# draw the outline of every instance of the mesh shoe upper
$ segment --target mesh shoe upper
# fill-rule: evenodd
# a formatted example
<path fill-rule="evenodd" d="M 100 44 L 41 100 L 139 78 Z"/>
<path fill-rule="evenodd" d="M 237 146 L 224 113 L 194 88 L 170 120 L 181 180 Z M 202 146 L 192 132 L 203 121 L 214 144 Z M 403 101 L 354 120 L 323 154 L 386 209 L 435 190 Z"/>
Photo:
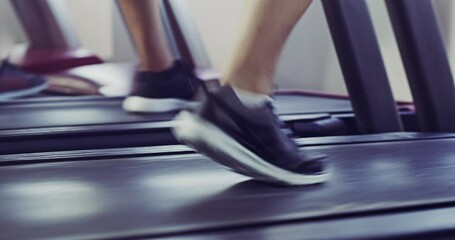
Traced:
<path fill-rule="evenodd" d="M 130 96 L 135 96 L 153 99 L 172 98 L 186 100 L 191 100 L 194 96 L 198 88 L 202 85 L 202 81 L 194 76 L 191 70 L 179 61 L 177 61 L 171 69 L 159 73 L 145 72 L 138 72 L 136 76 Z"/>
<path fill-rule="evenodd" d="M 202 117 L 218 127 L 245 147 L 252 152 L 269 163 L 286 170 L 303 174 L 318 174 L 324 172 L 323 163 L 320 161 L 325 157 L 321 156 L 310 156 L 303 152 L 299 151 L 297 144 L 281 130 L 282 123 L 277 117 L 270 106 L 265 106 L 258 109 L 251 109 L 244 106 L 239 100 L 233 91 L 230 87 L 224 87 L 214 94 L 209 94 L 207 101 L 195 111 Z"/>

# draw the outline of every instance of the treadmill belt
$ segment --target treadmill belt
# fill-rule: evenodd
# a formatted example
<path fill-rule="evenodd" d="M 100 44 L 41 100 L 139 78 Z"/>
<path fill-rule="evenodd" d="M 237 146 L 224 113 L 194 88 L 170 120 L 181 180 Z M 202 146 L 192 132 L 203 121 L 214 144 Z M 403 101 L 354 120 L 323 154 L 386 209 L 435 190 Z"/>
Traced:
<path fill-rule="evenodd" d="M 201 232 L 212 229 L 222 229 L 274 223 L 292 220 L 310 220 L 316 216 L 320 221 L 326 217 L 336 218 L 345 215 L 382 211 L 399 211 L 404 207 L 428 207 L 443 203 L 452 205 L 455 200 L 455 139 L 443 140 L 433 140 L 313 147 L 306 150 L 328 154 L 334 174 L 328 184 L 306 187 L 282 188 L 255 182 L 226 170 L 209 160 L 195 154 L 153 157 L 149 158 L 122 158 L 94 161 L 68 162 L 0 167 L 0 239 L 97 238 L 111 238 L 156 237 L 187 232 Z"/>
<path fill-rule="evenodd" d="M 453 240 L 455 222 L 455 207 L 448 207 L 429 210 L 414 211 L 410 211 L 398 213 L 369 215 L 326 220 L 322 221 L 300 222 L 291 222 L 283 224 L 268 225 L 237 229 L 216 230 L 189 234 L 175 235 L 168 237 L 160 237 L 161 240 L 201 240 L 230 239 L 234 240 L 241 239 L 275 239 L 298 240 L 381 240 L 389 239 L 436 240 Z"/>
<path fill-rule="evenodd" d="M 111 101 L 101 101 L 61 102 L 49 102 L 41 104 L 25 105 L 15 105 L 6 107 L 2 105 L 2 113 L 0 117 L 0 129 L 22 129 L 31 128 L 54 127 L 60 127 L 80 125 L 96 125 L 105 124 L 128 123 L 154 121 L 167 121 L 171 119 L 173 115 L 169 114 L 128 114 L 121 109 L 121 100 Z"/>
<path fill-rule="evenodd" d="M 174 114 L 129 114 L 124 112 L 121 107 L 122 98 L 95 98 L 91 100 L 71 101 L 69 97 L 67 100 L 56 100 L 50 101 L 36 100 L 38 102 L 28 101 L 5 103 L 0 104 L 2 111 L 0 118 L 0 129 L 19 129 L 30 128 L 59 127 L 81 125 L 91 125 L 144 122 L 157 121 L 167 121 L 173 118 Z M 277 114 L 319 113 L 340 112 L 352 111 L 349 100 L 308 96 L 301 94 L 287 94 L 277 96 L 276 100 Z"/>

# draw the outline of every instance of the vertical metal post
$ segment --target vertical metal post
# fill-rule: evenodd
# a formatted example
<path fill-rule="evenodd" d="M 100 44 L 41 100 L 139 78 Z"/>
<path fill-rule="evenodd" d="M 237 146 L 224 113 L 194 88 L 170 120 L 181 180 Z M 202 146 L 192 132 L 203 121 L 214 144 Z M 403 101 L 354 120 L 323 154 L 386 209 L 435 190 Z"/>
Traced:
<path fill-rule="evenodd" d="M 403 130 L 391 89 L 372 22 L 365 0 L 324 0 L 322 1 L 337 53 L 347 87 L 350 95 L 353 108 L 356 115 L 361 133 L 369 133 L 397 132 Z"/>
<path fill-rule="evenodd" d="M 454 81 L 438 23 L 435 14 L 431 0 L 386 0 L 389 13 L 409 81 L 421 126 L 424 131 L 441 132 L 451 132 L 455 131 L 455 90 Z"/>
<path fill-rule="evenodd" d="M 29 44 L 31 48 L 40 49 L 73 49 L 79 47 L 79 42 L 74 28 L 71 24 L 67 10 L 64 1 L 58 0 L 10 0 L 24 29 L 29 40 Z"/>
<path fill-rule="evenodd" d="M 172 28 L 177 47 L 183 61 L 197 69 L 211 69 L 211 64 L 206 52 L 205 48 L 194 21 L 189 10 L 190 9 L 187 0 L 164 0 L 164 4 L 171 28 Z"/>

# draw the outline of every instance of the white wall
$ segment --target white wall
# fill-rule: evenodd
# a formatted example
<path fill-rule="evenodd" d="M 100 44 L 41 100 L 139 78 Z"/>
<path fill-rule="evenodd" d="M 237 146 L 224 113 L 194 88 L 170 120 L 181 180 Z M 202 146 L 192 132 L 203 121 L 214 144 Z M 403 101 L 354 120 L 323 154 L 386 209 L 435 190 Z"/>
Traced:
<path fill-rule="evenodd" d="M 452 69 L 455 69 L 455 26 L 454 22 L 455 18 L 454 13 L 455 15 L 455 1 L 451 0 L 433 0 L 435 8 L 439 13 L 438 17 L 440 22 L 442 32 L 445 39 L 447 49 L 449 54 L 449 58 L 451 62 Z"/>
<path fill-rule="evenodd" d="M 8 24 L 8 18 L 9 18 L 6 3 L 5 1 L 0 1 L 0 58 L 4 58 L 7 53 L 7 51 L 10 45 L 13 41 L 12 37 L 9 33 L 8 31 L 8 27 L 7 22 Z"/>
<path fill-rule="evenodd" d="M 300 21 L 294 30 L 285 48 L 281 61 L 277 75 L 277 84 L 282 88 L 303 88 L 312 90 L 327 91 L 344 94 L 346 91 L 343 84 L 343 79 L 332 42 L 330 34 L 324 14 L 321 2 L 315 1 L 308 11 Z"/>
<path fill-rule="evenodd" d="M 341 94 L 346 93 L 342 75 L 328 28 L 320 1 L 315 1 L 306 14 L 296 27 L 284 51 L 277 75 L 277 85 L 282 88 L 301 88 L 324 91 Z M 197 22 L 210 55 L 216 67 L 222 68 L 232 51 L 232 42 L 235 33 L 237 21 L 242 9 L 242 0 L 227 1 L 223 0 L 211 1 L 210 5 L 205 0 L 191 0 L 194 15 Z M 368 2 L 377 33 L 380 40 L 381 49 L 394 93 L 399 100 L 410 100 L 411 96 L 392 30 L 383 1 L 369 0 Z"/>
<path fill-rule="evenodd" d="M 320 1 L 315 1 L 306 14 L 296 27 L 284 51 L 277 75 L 277 85 L 281 88 L 301 88 L 325 91 L 340 94 L 346 94 L 343 78 Z M 216 68 L 222 68 L 229 57 L 232 50 L 232 42 L 237 28 L 238 20 L 242 10 L 243 0 L 214 0 L 210 1 L 200 0 L 191 0 L 193 14 L 197 22 L 208 52 Z M 389 78 L 395 97 L 400 100 L 412 100 L 411 95 L 391 25 L 384 2 L 375 0 L 367 0 L 377 34 L 379 37 L 380 45 Z M 452 0 L 442 0 L 438 6 L 446 11 L 445 16 L 450 15 L 446 5 L 442 1 L 446 1 L 446 4 L 450 4 Z M 445 23 L 450 23 L 450 19 L 441 19 Z M 445 36 L 449 36 L 446 25 Z M 453 24 L 446 24 L 453 27 Z"/>
<path fill-rule="evenodd" d="M 12 9 L 8 0 L 0 0 L 0 59 L 1 59 L 7 56 L 10 50 L 16 43 L 23 42 L 25 38 L 22 31 L 20 30 L 20 26 L 15 17 Z"/>
<path fill-rule="evenodd" d="M 369 7 L 377 36 L 379 36 L 379 41 L 382 54 L 388 75 L 395 98 L 401 100 L 412 100 L 412 98 L 407 79 L 399 51 L 397 43 L 395 39 L 392 27 L 384 1 L 368 0 Z"/>
<path fill-rule="evenodd" d="M 214 66 L 219 69 L 223 68 L 233 49 L 233 42 L 236 38 L 235 34 L 238 27 L 240 18 L 245 0 L 209 0 L 189 0 L 193 17 L 197 24 L 198 28 L 210 57 Z"/>
<path fill-rule="evenodd" d="M 281 88 L 303 88 L 315 90 L 326 90 L 338 93 L 345 93 L 346 91 L 343 85 L 341 72 L 336 61 L 335 51 L 331 42 L 330 37 L 323 13 L 320 1 L 316 1 L 310 8 L 305 16 L 296 27 L 284 51 L 277 74 L 277 85 Z M 206 47 L 214 65 L 217 69 L 222 69 L 227 62 L 233 50 L 233 42 L 240 23 L 239 21 L 243 8 L 244 0 L 213 0 L 209 1 L 203 0 L 190 0 L 193 14 L 198 26 Z M 331 65 L 329 61 L 336 62 Z"/>
<path fill-rule="evenodd" d="M 334 93 L 346 93 L 343 80 L 320 1 L 315 1 L 296 28 L 284 51 L 277 76 L 277 84 L 282 88 L 303 88 L 326 91 Z M 115 61 L 130 61 L 134 59 L 134 53 L 121 19 L 118 14 L 113 0 L 65 0 L 68 4 L 72 18 L 79 33 L 82 44 L 107 59 L 111 59 Z M 192 12 L 209 55 L 215 67 L 222 69 L 232 52 L 233 43 L 243 6 L 245 0 L 189 0 Z M 395 40 L 383 1 L 368 0 L 372 16 L 380 41 L 381 49 L 396 99 L 410 100 L 410 94 Z M 6 0 L 0 0 L 0 56 L 4 55 L 11 43 L 24 41 Z M 435 0 L 435 7 L 441 13 L 439 16 L 453 66 L 455 67 L 455 47 L 453 43 L 455 31 L 451 13 L 455 12 L 453 0 Z"/>
<path fill-rule="evenodd" d="M 113 56 L 114 49 L 113 46 L 113 23 L 112 18 L 113 0 L 64 0 L 67 2 L 70 13 L 70 17 L 72 18 L 74 25 L 79 33 L 79 39 L 82 45 L 93 51 L 100 56 L 105 58 L 109 58 Z"/>

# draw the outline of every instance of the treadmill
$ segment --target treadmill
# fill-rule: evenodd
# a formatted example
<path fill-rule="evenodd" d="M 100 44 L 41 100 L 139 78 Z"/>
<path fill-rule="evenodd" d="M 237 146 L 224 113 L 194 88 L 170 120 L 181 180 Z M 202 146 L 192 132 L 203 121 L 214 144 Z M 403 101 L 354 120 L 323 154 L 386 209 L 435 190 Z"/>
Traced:
<path fill-rule="evenodd" d="M 334 174 L 330 182 L 320 186 L 284 188 L 262 184 L 228 171 L 211 161 L 196 154 L 170 151 L 152 156 L 130 153 L 113 156 L 106 153 L 95 160 L 90 158 L 53 162 L 57 156 L 50 154 L 40 164 L 4 165 L 0 167 L 0 198 L 3 202 L 0 206 L 0 236 L 4 239 L 148 239 L 169 237 L 180 239 L 204 237 L 211 239 L 226 236 L 250 236 L 254 239 L 261 239 L 270 235 L 269 231 L 283 239 L 383 239 L 424 234 L 437 234 L 454 231 L 453 205 L 455 196 L 453 153 L 446 151 L 455 147 L 455 139 L 407 140 L 392 142 L 377 142 L 307 147 L 306 151 L 329 154 Z M 427 155 L 433 156 L 429 162 Z"/>
<path fill-rule="evenodd" d="M 28 0 L 11 0 L 31 41 L 28 51 L 16 51 L 15 58 L 22 68 L 37 73 L 48 73 L 60 76 L 70 76 L 100 85 L 99 92 L 102 96 L 69 97 L 59 96 L 49 96 L 4 102 L 0 102 L 2 113 L 0 124 L 0 154 L 74 150 L 179 144 L 169 131 L 175 113 L 134 115 L 126 113 L 121 109 L 121 103 L 128 90 L 134 71 L 133 63 L 112 64 L 95 61 L 93 55 L 75 55 L 72 51 L 86 51 L 80 49 L 76 34 L 67 17 L 64 4 L 60 1 L 39 0 L 30 5 Z M 293 131 L 297 137 L 331 136 L 373 132 L 360 130 L 355 120 L 350 101 L 347 97 L 298 91 L 279 92 L 276 97 L 277 112 Z M 191 66 L 200 77 L 210 82 L 216 79 L 216 74 L 212 69 L 185 2 L 164 1 L 163 10 L 163 17 L 175 54 Z M 412 104 L 399 102 L 400 114 L 408 131 L 415 131 L 419 130 Z M 36 21 L 41 23 L 43 31 L 36 31 Z M 44 54 L 49 51 L 62 51 L 66 54 Z M 45 34 L 52 31 L 57 34 Z"/>
<path fill-rule="evenodd" d="M 182 146 L 158 146 L 145 148 L 128 148 L 111 151 L 81 151 L 9 155 L 10 162 L 4 162 L 0 168 L 0 239 L 64 238 L 79 239 L 390 239 L 452 239 L 455 234 L 455 150 L 455 137 L 449 133 L 451 126 L 444 125 L 445 117 L 455 117 L 448 102 L 455 94 L 455 89 L 450 71 L 443 72 L 435 85 L 422 89 L 430 99 L 420 99 L 421 102 L 434 101 L 429 93 L 443 83 L 453 85 L 445 92 L 447 112 L 432 117 L 420 112 L 422 119 L 431 119 L 440 133 L 400 134 L 401 126 L 393 99 L 388 99 L 389 107 L 378 108 L 385 102 L 369 94 L 359 94 L 353 100 L 354 111 L 366 119 L 376 116 L 391 115 L 386 121 L 362 122 L 361 126 L 376 130 L 377 135 L 343 136 L 304 140 L 305 150 L 328 154 L 334 175 L 328 183 L 314 186 L 285 188 L 261 183 L 225 170 L 220 166 Z M 358 0 L 322 0 L 337 48 L 339 59 L 348 84 L 363 83 L 364 90 L 383 89 L 382 97 L 391 96 L 366 2 Z M 430 45 L 435 49 L 432 59 L 449 66 L 430 0 L 386 0 L 398 39 L 407 38 L 406 46 L 399 45 L 405 56 L 407 46 Z M 428 76 L 441 69 L 424 60 L 428 52 L 416 47 L 417 55 L 404 61 L 420 61 L 422 68 L 407 68 L 408 74 L 418 71 Z M 373 84 L 363 68 L 372 63 L 368 70 L 379 75 Z M 422 84 L 430 78 L 408 78 L 415 84 Z M 419 18 L 426 28 L 415 27 L 411 19 Z M 362 98 L 374 108 L 364 109 L 365 104 L 354 104 Z M 429 127 L 428 122 L 421 121 L 420 125 Z M 406 136 L 393 139 L 394 134 Z M 349 44 L 352 48 L 345 48 L 343 44 Z"/>

